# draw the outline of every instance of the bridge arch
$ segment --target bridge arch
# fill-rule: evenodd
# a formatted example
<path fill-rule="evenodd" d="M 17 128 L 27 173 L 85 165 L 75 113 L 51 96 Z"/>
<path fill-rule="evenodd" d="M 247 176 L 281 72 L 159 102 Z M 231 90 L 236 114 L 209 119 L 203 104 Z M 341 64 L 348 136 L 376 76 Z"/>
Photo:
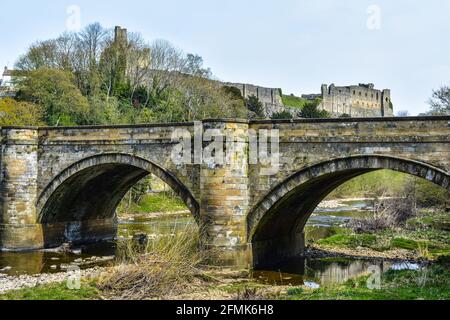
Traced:
<path fill-rule="evenodd" d="M 307 221 L 318 205 L 335 189 L 344 183 L 358 176 L 374 171 L 385 169 L 406 173 L 428 180 L 450 191 L 450 177 L 449 173 L 441 169 L 422 162 L 384 155 L 357 155 L 349 157 L 333 159 L 306 167 L 284 180 L 264 196 L 249 213 L 247 217 L 247 239 L 252 245 L 254 264 L 258 265 L 277 260 L 300 253 L 304 247 L 303 229 Z"/>
<path fill-rule="evenodd" d="M 43 225 L 45 247 L 57 245 L 64 241 L 83 242 L 96 241 L 113 237 L 117 231 L 115 225 L 115 211 L 120 202 L 132 186 L 149 174 L 153 174 L 169 185 L 188 207 L 196 221 L 199 222 L 199 204 L 184 184 L 171 172 L 148 160 L 130 154 L 112 153 L 92 156 L 77 162 L 65 169 L 59 174 L 44 188 L 37 201 L 38 223 Z"/>

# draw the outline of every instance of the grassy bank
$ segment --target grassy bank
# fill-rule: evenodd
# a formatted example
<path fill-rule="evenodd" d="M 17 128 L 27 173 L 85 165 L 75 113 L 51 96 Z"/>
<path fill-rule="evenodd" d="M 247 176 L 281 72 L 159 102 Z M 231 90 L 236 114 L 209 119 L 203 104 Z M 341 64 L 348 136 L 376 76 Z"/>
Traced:
<path fill-rule="evenodd" d="M 38 286 L 33 288 L 28 288 L 10 291 L 0 296 L 0 300 L 96 300 L 101 299 L 100 292 L 93 284 L 88 283 L 84 283 L 79 290 L 72 290 L 68 288 L 65 282 L 63 283 L 58 283 Z"/>
<path fill-rule="evenodd" d="M 126 200 L 122 203 L 118 211 L 122 213 L 135 214 L 153 213 L 170 212 L 174 212 L 178 211 L 189 210 L 180 198 L 171 194 L 170 192 L 161 192 L 159 193 L 154 193 L 146 194 L 141 197 L 139 201 L 135 202 L 127 203 Z"/>
<path fill-rule="evenodd" d="M 282 98 L 283 104 L 286 106 L 294 108 L 303 109 L 303 108 L 305 104 L 308 100 L 292 95 L 283 95 Z"/>
<path fill-rule="evenodd" d="M 201 285 L 191 285 L 182 290 L 170 290 L 166 288 L 164 294 L 155 295 L 148 292 L 139 299 L 188 299 L 201 300 L 214 299 L 257 300 L 265 299 L 274 300 L 446 300 L 450 299 L 450 265 L 434 264 L 420 270 L 390 270 L 381 274 L 379 283 L 370 280 L 368 275 L 349 280 L 345 284 L 326 286 L 316 289 L 312 289 L 305 286 L 280 286 L 257 283 L 237 273 L 221 274 L 205 273 L 216 280 L 203 281 Z M 84 282 L 80 290 L 69 290 L 64 283 L 40 286 L 34 288 L 12 291 L 0 296 L 0 300 L 89 300 L 127 298 L 122 296 L 111 296 L 110 291 L 102 289 L 100 284 Z M 129 286 L 136 285 L 133 281 Z M 380 286 L 371 287 L 367 284 Z"/>
<path fill-rule="evenodd" d="M 390 270 L 382 274 L 380 280 L 380 286 L 374 289 L 370 289 L 368 285 L 369 276 L 364 276 L 354 279 L 349 280 L 345 284 L 322 288 L 314 290 L 301 287 L 288 289 L 285 295 L 280 296 L 281 299 L 297 300 L 417 300 L 421 299 L 428 300 L 446 300 L 450 299 L 450 266 L 434 265 L 425 270 L 404 270 L 400 271 Z M 370 280 L 369 283 L 374 283 Z"/>
<path fill-rule="evenodd" d="M 410 257 L 418 259 L 424 259 L 435 260 L 445 256 L 450 256 L 450 219 L 446 213 L 438 211 L 432 211 L 426 210 L 420 212 L 419 216 L 408 220 L 404 228 L 388 229 L 381 230 L 371 233 L 356 233 L 349 229 L 335 229 L 336 234 L 323 239 L 318 240 L 313 243 L 314 246 L 328 251 L 335 251 L 339 249 L 348 249 L 350 252 L 354 250 L 364 248 L 380 252 L 394 251 L 393 255 L 397 255 L 396 250 L 406 250 Z"/>

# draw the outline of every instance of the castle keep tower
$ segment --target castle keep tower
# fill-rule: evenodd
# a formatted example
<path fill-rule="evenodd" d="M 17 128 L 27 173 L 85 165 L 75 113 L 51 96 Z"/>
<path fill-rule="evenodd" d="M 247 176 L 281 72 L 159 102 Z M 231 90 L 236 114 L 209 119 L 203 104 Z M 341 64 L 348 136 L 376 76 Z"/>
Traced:
<path fill-rule="evenodd" d="M 389 89 L 382 90 L 382 91 L 376 89 L 373 83 L 348 86 L 336 86 L 333 84 L 329 85 L 323 84 L 321 88 L 321 94 L 316 97 L 321 98 L 323 102 L 319 105 L 319 109 L 328 111 L 331 114 L 336 117 L 347 115 L 353 117 L 390 117 L 394 115 L 391 99 L 391 93 Z M 303 98 L 307 98 L 313 95 L 304 95 Z"/>
<path fill-rule="evenodd" d="M 115 36 L 114 40 L 116 44 L 125 45 L 125 47 L 128 43 L 128 39 L 127 30 L 126 28 L 121 28 L 120 26 L 116 26 L 115 29 Z"/>

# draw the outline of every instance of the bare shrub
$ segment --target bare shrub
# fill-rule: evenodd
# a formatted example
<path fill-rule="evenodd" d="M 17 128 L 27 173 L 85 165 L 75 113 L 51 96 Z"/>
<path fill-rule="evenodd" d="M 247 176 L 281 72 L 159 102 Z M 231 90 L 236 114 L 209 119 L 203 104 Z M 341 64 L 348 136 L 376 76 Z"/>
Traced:
<path fill-rule="evenodd" d="M 374 205 L 373 215 L 369 217 L 359 219 L 355 219 L 349 222 L 348 226 L 358 233 L 372 233 L 380 230 L 384 230 L 390 228 L 397 228 L 404 227 L 407 220 L 415 216 L 417 212 L 416 207 L 416 200 L 413 192 L 408 192 L 405 197 L 399 198 L 388 198 L 382 197 L 375 200 Z"/>
<path fill-rule="evenodd" d="M 185 230 L 168 236 L 164 235 L 148 243 L 143 250 L 141 244 L 131 241 L 119 243 L 118 256 L 119 265 L 110 273 L 99 280 L 98 286 L 105 294 L 117 299 L 128 299 L 137 300 L 159 298 L 164 296 L 181 294 L 190 288 L 200 285 L 206 279 L 200 267 L 207 258 L 207 252 L 199 250 L 200 240 L 198 229 L 192 226 L 187 226 Z"/>
<path fill-rule="evenodd" d="M 253 301 L 264 300 L 267 298 L 262 294 L 261 294 L 257 288 L 251 288 L 245 287 L 244 289 L 237 292 L 237 295 L 235 300 L 242 301 Z"/>

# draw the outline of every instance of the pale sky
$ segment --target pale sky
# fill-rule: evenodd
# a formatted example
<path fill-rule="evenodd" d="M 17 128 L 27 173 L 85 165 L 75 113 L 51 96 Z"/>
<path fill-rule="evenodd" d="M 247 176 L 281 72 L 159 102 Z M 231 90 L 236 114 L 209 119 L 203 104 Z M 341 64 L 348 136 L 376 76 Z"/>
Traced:
<path fill-rule="evenodd" d="M 68 24 L 73 16 L 66 12 L 72 4 L 80 8 L 81 27 L 93 22 L 100 22 L 105 28 L 119 25 L 140 33 L 149 41 L 161 38 L 168 40 L 185 51 L 200 54 L 217 78 L 226 81 L 251 83 L 271 87 L 281 87 L 286 94 L 319 93 L 321 83 L 344 85 L 371 82 L 379 89 L 391 88 L 395 111 L 408 110 L 413 115 L 428 110 L 427 102 L 433 90 L 450 82 L 450 0 L 409 1 L 405 0 L 339 0 L 191 0 L 187 1 L 175 0 L 154 1 L 128 0 L 124 1 L 108 0 L 42 0 L 32 1 L 18 0 L 12 1 L 0 0 L 0 64 L 12 66 L 20 54 L 24 53 L 32 42 L 55 37 L 67 30 Z"/>

